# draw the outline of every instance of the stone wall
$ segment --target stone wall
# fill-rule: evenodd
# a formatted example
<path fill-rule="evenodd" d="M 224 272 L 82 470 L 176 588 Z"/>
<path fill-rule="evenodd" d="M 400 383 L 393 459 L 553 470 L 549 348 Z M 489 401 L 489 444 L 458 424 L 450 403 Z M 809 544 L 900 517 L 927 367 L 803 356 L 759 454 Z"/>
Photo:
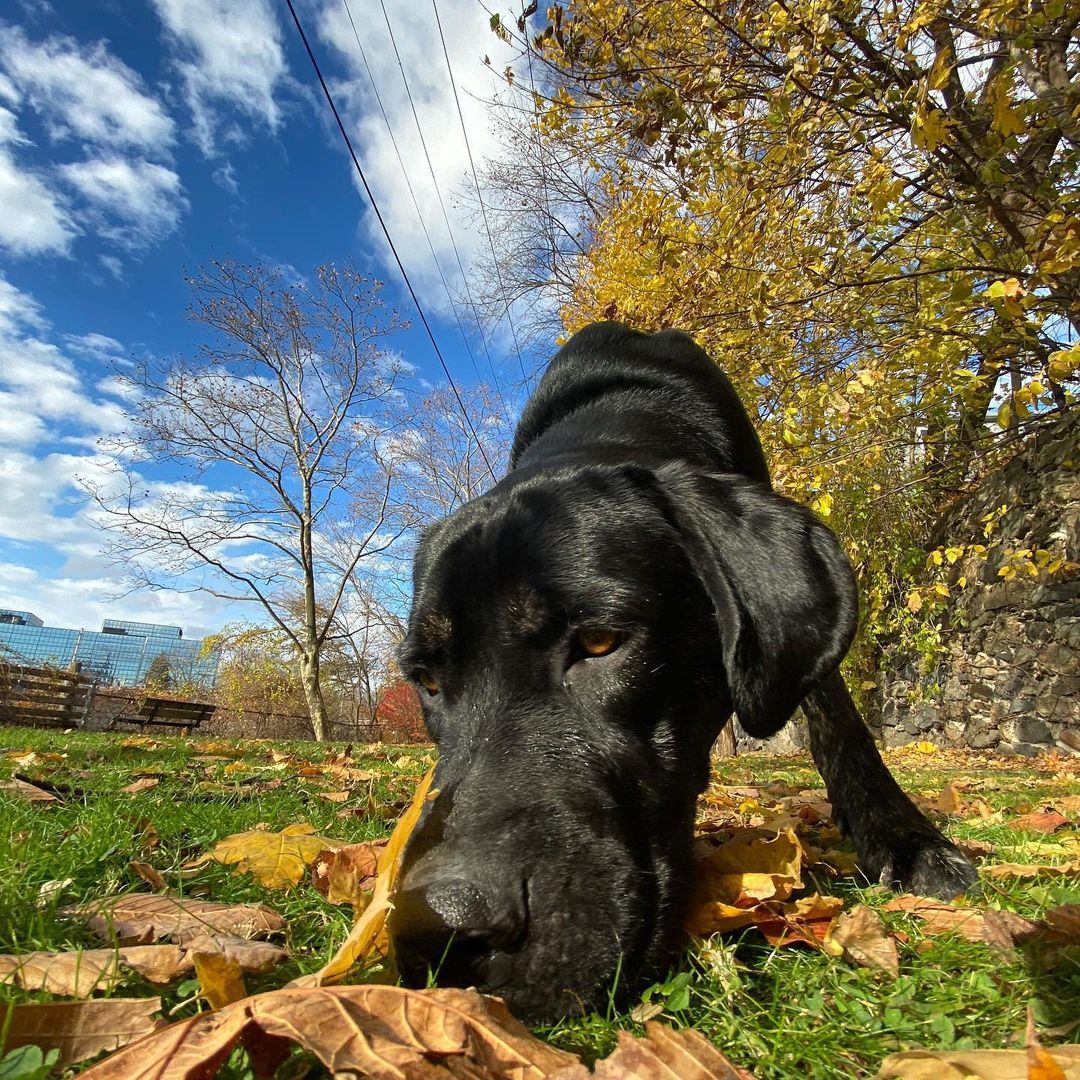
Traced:
<path fill-rule="evenodd" d="M 955 568 L 954 578 L 966 572 L 969 585 L 952 591 L 956 598 L 943 621 L 944 654 L 932 671 L 924 672 L 916 656 L 889 656 L 879 714 L 870 720 L 887 747 L 918 740 L 1028 755 L 1050 748 L 1080 753 L 1080 568 L 1005 580 L 999 574 L 1003 547 L 1046 549 L 1080 564 L 1080 417 L 1074 412 L 1031 437 L 1001 471 L 992 474 L 941 519 L 931 546 L 983 542 L 983 516 L 1007 504 L 994 535 L 1005 543 L 990 549 L 987 559 L 969 558 Z"/>

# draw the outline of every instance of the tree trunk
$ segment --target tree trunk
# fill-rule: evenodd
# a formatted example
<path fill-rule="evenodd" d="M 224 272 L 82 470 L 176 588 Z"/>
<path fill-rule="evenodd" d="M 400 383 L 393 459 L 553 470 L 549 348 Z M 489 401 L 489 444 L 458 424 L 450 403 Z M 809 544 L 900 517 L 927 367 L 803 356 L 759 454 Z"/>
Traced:
<path fill-rule="evenodd" d="M 737 748 L 734 731 L 734 717 L 729 717 L 714 743 L 710 755 L 715 758 L 727 758 L 737 756 Z"/>
<path fill-rule="evenodd" d="M 313 735 L 317 742 L 327 741 L 329 727 L 326 708 L 319 679 L 319 666 L 317 654 L 301 656 L 299 664 L 301 681 L 307 703 Z"/>

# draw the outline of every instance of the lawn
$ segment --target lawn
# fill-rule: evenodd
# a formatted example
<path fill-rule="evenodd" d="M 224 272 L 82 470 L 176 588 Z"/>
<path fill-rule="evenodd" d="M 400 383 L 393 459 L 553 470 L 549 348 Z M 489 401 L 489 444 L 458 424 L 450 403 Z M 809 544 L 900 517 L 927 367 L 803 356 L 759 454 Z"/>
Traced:
<path fill-rule="evenodd" d="M 427 747 L 337 746 L 48 732 L 0 727 L 0 782 L 21 776 L 57 796 L 54 802 L 31 801 L 9 787 L 0 792 L 0 954 L 99 948 L 102 942 L 63 909 L 130 891 L 150 892 L 137 867 L 152 866 L 176 895 L 232 903 L 263 903 L 284 917 L 285 928 L 275 939 L 290 957 L 269 972 L 245 976 L 248 992 L 272 989 L 325 963 L 350 930 L 352 908 L 328 903 L 306 876 L 292 888 L 270 889 L 249 873 L 200 857 L 227 836 L 260 827 L 272 832 L 308 822 L 320 836 L 353 843 L 385 837 L 433 755 Z M 740 828 L 785 825 L 822 858 L 808 860 L 800 892 L 842 897 L 846 911 L 865 904 L 879 913 L 881 924 L 898 943 L 899 974 L 894 976 L 818 947 L 821 934 L 807 921 L 804 944 L 774 944 L 758 924 L 717 935 L 687 953 L 684 963 L 631 1010 L 569 1021 L 538 1034 L 590 1061 L 612 1052 L 619 1029 L 639 1031 L 649 1016 L 700 1031 L 761 1080 L 873 1076 L 884 1056 L 900 1049 L 1022 1048 L 1029 1007 L 1044 1045 L 1076 1041 L 1080 1004 L 1080 944 L 1059 935 L 1052 950 L 945 931 L 917 913 L 885 909 L 893 894 L 861 882 L 831 824 L 820 816 L 820 780 L 807 758 L 754 755 L 717 763 L 710 792 L 702 802 L 702 828 L 721 838 Z M 1037 920 L 1067 904 L 1080 904 L 1078 758 L 1001 759 L 924 747 L 891 753 L 889 762 L 907 791 L 922 799 L 954 839 L 973 844 L 984 856 L 984 894 L 971 904 Z M 207 1007 L 191 974 L 162 989 L 133 974 L 107 992 L 121 997 L 162 996 L 162 1016 L 179 1020 Z M 59 1000 L 51 995 L 0 984 L 0 1000 L 16 1003 Z M 1073 869 L 1027 877 L 989 872 L 996 863 Z M 242 1055 L 235 1054 L 225 1074 L 248 1075 Z"/>

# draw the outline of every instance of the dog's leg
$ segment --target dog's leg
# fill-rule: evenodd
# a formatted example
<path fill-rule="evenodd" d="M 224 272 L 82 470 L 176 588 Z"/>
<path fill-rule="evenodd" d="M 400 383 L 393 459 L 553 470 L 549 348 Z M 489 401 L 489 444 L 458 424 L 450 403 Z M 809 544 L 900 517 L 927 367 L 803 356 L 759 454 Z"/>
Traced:
<path fill-rule="evenodd" d="M 977 881 L 977 869 L 911 802 L 888 771 L 841 675 L 836 671 L 805 699 L 802 708 L 808 719 L 811 753 L 826 785 L 838 826 L 853 839 L 864 872 L 872 879 L 919 894 L 949 898 L 964 892 Z"/>

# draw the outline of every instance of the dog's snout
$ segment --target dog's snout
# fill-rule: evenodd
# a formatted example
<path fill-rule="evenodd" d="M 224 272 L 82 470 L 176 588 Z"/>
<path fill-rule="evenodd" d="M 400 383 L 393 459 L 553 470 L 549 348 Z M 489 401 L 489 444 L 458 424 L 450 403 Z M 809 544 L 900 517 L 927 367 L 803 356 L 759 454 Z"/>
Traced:
<path fill-rule="evenodd" d="M 523 887 L 504 888 L 461 876 L 451 876 L 410 883 L 407 879 L 396 898 L 391 926 L 403 974 L 409 982 L 424 982 L 429 972 L 437 973 L 441 982 L 469 985 L 482 981 L 477 965 L 489 962 L 493 953 L 514 948 L 524 937 L 527 921 Z"/>

